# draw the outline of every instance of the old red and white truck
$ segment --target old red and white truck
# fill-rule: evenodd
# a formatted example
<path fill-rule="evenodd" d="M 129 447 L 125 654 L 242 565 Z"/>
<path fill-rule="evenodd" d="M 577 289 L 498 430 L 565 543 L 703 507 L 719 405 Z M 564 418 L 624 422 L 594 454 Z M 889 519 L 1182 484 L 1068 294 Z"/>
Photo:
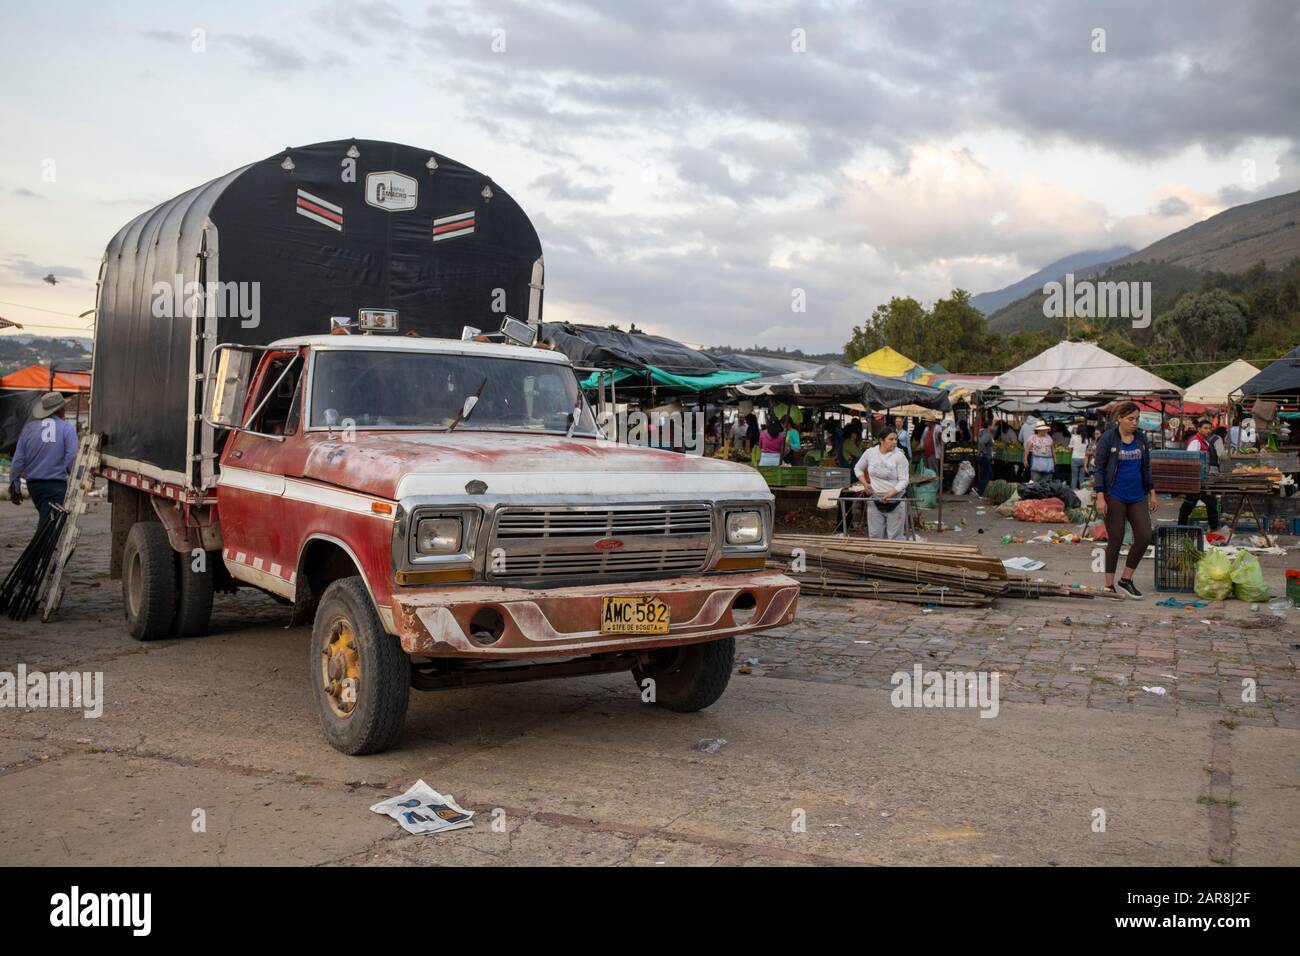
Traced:
<path fill-rule="evenodd" d="M 215 592 L 251 585 L 286 603 L 295 622 L 313 624 L 308 672 L 326 739 L 348 755 L 384 750 L 400 738 L 410 687 L 429 689 L 630 670 L 646 698 L 672 710 L 695 711 L 718 700 L 733 670 L 735 635 L 788 623 L 796 613 L 797 583 L 764 567 L 774 520 L 772 496 L 756 471 L 724 462 L 611 443 L 597 427 L 570 360 L 547 348 L 459 338 L 460 327 L 500 321 L 503 303 L 538 323 L 543 276 L 540 243 L 522 210 L 489 179 L 439 154 L 375 141 L 342 141 L 289 150 L 197 188 L 132 221 L 110 244 L 100 276 L 91 428 L 102 435 L 102 474 L 109 480 L 114 540 L 112 573 L 122 577 L 126 628 L 141 641 L 205 633 Z"/>

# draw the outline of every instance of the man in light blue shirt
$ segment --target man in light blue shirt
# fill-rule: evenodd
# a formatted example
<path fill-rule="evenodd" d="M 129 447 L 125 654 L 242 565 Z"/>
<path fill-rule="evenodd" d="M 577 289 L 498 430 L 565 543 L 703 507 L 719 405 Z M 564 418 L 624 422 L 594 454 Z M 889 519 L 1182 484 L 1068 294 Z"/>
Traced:
<path fill-rule="evenodd" d="M 67 480 L 76 456 L 77 440 L 75 428 L 63 417 L 67 399 L 58 392 L 49 392 L 39 399 L 32 411 L 33 419 L 22 429 L 11 464 L 10 498 L 16 504 L 21 504 L 20 479 L 26 479 L 28 491 L 38 510 L 39 517 L 37 533 L 43 528 L 49 517 L 51 503 L 63 503 L 67 486 Z"/>
<path fill-rule="evenodd" d="M 895 417 L 894 424 L 898 437 L 897 447 L 910 461 L 911 447 L 911 439 L 910 432 L 903 417 Z"/>

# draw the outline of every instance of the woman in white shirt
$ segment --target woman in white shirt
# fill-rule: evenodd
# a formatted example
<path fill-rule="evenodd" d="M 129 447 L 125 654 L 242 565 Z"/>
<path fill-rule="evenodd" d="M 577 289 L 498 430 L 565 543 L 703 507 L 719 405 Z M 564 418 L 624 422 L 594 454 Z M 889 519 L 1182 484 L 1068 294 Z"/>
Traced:
<path fill-rule="evenodd" d="M 879 444 L 867 449 L 854 466 L 855 477 L 869 490 L 871 497 L 866 506 L 869 537 L 877 538 L 902 539 L 904 535 L 907 503 L 904 499 L 909 485 L 909 466 L 907 458 L 898 449 L 898 433 L 891 426 L 881 434 Z"/>
<path fill-rule="evenodd" d="M 1085 425 L 1079 425 L 1071 436 L 1070 440 L 1071 460 L 1071 489 L 1076 490 L 1081 489 L 1083 483 L 1088 444 L 1085 438 Z"/>

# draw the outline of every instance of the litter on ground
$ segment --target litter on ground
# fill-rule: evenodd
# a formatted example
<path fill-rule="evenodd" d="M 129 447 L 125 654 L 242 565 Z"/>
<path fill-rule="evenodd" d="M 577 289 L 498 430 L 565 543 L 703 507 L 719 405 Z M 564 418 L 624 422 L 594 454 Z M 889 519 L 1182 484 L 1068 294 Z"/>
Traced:
<path fill-rule="evenodd" d="M 1026 572 L 1039 570 L 1045 567 L 1045 562 L 1023 556 L 1002 560 L 1003 566 L 1011 570 L 1021 571 Z"/>
<path fill-rule="evenodd" d="M 390 816 L 402 825 L 407 832 L 415 834 L 427 834 L 448 831 L 472 826 L 473 812 L 465 810 L 456 804 L 452 797 L 443 795 L 429 786 L 421 779 L 400 796 L 387 799 L 369 807 L 372 812 Z"/>

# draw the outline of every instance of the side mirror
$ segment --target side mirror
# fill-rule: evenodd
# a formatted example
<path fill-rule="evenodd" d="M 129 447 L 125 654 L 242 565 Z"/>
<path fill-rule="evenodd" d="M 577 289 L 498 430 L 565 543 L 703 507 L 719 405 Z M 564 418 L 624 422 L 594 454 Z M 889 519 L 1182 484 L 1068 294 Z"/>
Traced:
<path fill-rule="evenodd" d="M 218 428 L 239 429 L 242 425 L 241 417 L 245 407 L 250 379 L 257 358 L 262 350 L 232 345 L 218 345 L 211 355 L 205 386 L 207 398 L 204 405 L 204 422 Z"/>

